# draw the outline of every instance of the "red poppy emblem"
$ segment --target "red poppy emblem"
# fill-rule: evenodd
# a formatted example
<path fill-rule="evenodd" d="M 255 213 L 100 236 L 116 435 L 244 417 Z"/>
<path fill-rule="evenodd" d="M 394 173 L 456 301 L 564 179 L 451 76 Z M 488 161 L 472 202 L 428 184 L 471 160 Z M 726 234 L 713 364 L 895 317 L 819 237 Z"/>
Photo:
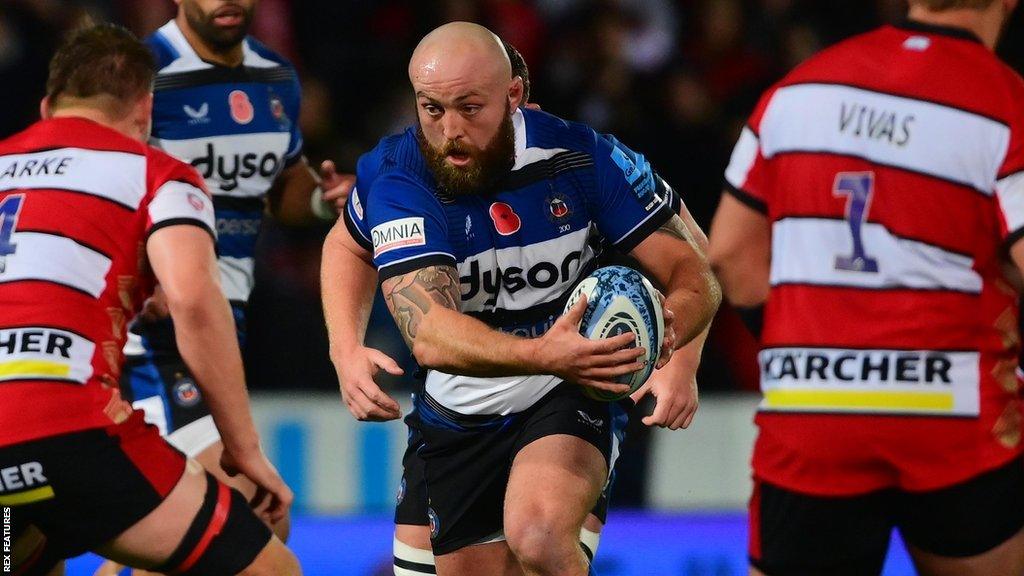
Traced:
<path fill-rule="evenodd" d="M 511 235 L 520 230 L 521 226 L 521 219 L 508 204 L 501 202 L 495 202 L 490 207 L 489 212 L 491 217 L 494 222 L 496 230 L 503 236 Z"/>
<path fill-rule="evenodd" d="M 253 120 L 254 116 L 254 110 L 247 93 L 241 90 L 233 90 L 229 95 L 230 114 L 233 120 L 240 124 L 247 124 Z"/>

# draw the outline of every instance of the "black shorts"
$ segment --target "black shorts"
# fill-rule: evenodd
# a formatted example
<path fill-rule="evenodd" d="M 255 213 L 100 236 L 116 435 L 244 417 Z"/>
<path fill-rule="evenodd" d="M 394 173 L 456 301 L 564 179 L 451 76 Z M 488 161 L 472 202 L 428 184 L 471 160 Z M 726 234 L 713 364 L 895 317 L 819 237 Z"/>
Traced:
<path fill-rule="evenodd" d="M 8 481 L 0 493 L 0 504 L 13 507 L 13 522 L 22 528 L 33 524 L 46 535 L 50 550 L 64 558 L 81 554 L 110 540 L 146 516 L 162 502 L 178 482 L 185 470 L 186 458 L 162 439 L 155 427 L 144 424 L 142 413 L 136 411 L 122 424 L 59 435 L 0 448 L 0 470 L 17 469 L 18 483 L 13 487 Z"/>
<path fill-rule="evenodd" d="M 192 375 L 177 349 L 172 320 L 168 318 L 154 321 L 135 321 L 130 330 L 140 336 L 147 352 L 143 355 L 128 355 L 126 359 L 120 382 L 122 397 L 147 414 L 146 421 L 157 426 L 173 445 L 192 457 L 220 439 L 205 400 Z M 231 305 L 240 346 L 245 342 L 245 305 L 233 301 Z"/>
<path fill-rule="evenodd" d="M 427 513 L 434 555 L 442 555 L 499 535 L 502 531 L 505 493 L 512 463 L 517 453 L 531 442 L 550 435 L 565 434 L 579 437 L 599 449 L 612 470 L 628 419 L 627 412 L 632 406 L 630 401 L 602 402 L 585 397 L 577 386 L 564 384 L 557 387 L 526 411 L 508 416 L 464 417 L 448 412 L 426 394 L 416 398 L 415 403 L 423 442 L 418 454 L 423 458 L 428 500 Z M 404 500 L 410 500 L 408 481 Z"/>
<path fill-rule="evenodd" d="M 819 497 L 802 494 L 757 480 L 750 504 L 750 563 L 769 576 L 858 575 L 878 574 L 882 569 L 892 529 L 898 527 L 905 543 L 933 554 L 949 557 L 970 557 L 986 552 L 1010 538 L 1024 526 L 1024 459 L 1018 458 L 1008 464 L 951 487 L 925 492 L 911 492 L 888 489 L 851 497 Z"/>
<path fill-rule="evenodd" d="M 395 524 L 425 526 L 429 526 L 425 469 L 425 464 L 418 452 L 423 443 L 423 439 L 417 410 L 413 410 L 403 418 L 408 430 L 408 443 L 402 459 L 403 473 L 397 494 L 394 519 Z M 611 489 L 614 482 L 610 481 L 602 492 L 595 506 L 590 512 L 603 524 L 606 522 Z M 614 481 L 614 470 L 612 474 Z"/>
<path fill-rule="evenodd" d="M 157 427 L 163 432 L 168 435 L 210 414 L 202 395 L 187 366 L 180 357 L 170 356 L 159 356 L 151 358 L 147 356 L 127 357 L 122 375 L 120 385 L 123 398 L 139 408 L 149 411 L 159 406 L 160 413 L 156 415 L 156 420 L 165 424 Z M 153 405 L 144 404 L 148 399 Z M 152 414 L 148 421 L 155 421 Z"/>

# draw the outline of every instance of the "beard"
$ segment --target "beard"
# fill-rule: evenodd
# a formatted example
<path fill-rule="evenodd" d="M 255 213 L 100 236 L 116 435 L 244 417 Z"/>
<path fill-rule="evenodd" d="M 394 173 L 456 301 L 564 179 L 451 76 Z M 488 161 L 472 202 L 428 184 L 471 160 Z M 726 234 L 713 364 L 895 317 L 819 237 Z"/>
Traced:
<path fill-rule="evenodd" d="M 506 103 L 506 113 L 495 136 L 482 149 L 473 150 L 460 143 L 449 141 L 439 149 L 432 146 L 426 139 L 421 125 L 417 126 L 416 136 L 419 147 L 426 161 L 428 168 L 436 180 L 439 191 L 457 196 L 484 193 L 510 171 L 514 164 L 515 150 L 514 129 L 510 113 L 511 109 Z M 470 157 L 473 161 L 466 166 L 453 166 L 444 159 L 450 154 L 462 154 Z"/>
<path fill-rule="evenodd" d="M 253 11 L 240 5 L 236 6 L 243 12 L 243 25 L 232 28 L 223 28 L 216 25 L 214 21 L 214 13 L 204 13 L 199 6 L 190 1 L 186 0 L 182 4 L 184 8 L 185 17 L 191 27 L 206 44 L 218 51 L 226 51 L 238 45 L 248 33 L 253 17 Z"/>

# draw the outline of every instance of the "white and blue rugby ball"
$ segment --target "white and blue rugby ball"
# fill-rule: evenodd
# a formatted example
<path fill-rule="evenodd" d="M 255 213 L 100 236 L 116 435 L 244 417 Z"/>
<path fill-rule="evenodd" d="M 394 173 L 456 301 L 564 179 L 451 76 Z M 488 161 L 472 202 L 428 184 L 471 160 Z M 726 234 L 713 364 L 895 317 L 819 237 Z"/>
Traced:
<path fill-rule="evenodd" d="M 579 327 L 580 333 L 589 339 L 603 339 L 630 332 L 636 336 L 632 347 L 643 347 L 647 352 L 646 356 L 647 364 L 643 369 L 615 378 L 616 382 L 629 385 L 630 391 L 620 395 L 589 387 L 583 387 L 585 393 L 595 399 L 605 401 L 618 400 L 637 390 L 647 381 L 659 359 L 665 330 L 662 308 L 655 288 L 639 271 L 623 266 L 609 266 L 598 269 L 586 278 L 574 289 L 565 307 L 566 312 L 585 294 L 587 298 L 587 306 Z"/>

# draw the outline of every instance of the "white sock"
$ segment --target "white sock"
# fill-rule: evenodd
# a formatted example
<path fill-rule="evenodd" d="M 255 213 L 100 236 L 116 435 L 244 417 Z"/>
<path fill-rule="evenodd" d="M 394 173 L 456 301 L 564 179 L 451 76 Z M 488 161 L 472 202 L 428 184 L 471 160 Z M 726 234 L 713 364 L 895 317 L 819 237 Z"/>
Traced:
<path fill-rule="evenodd" d="M 584 527 L 580 532 L 580 543 L 588 557 L 592 561 L 597 551 L 600 540 L 600 533 L 591 531 Z"/>
<path fill-rule="evenodd" d="M 394 570 L 395 576 L 423 576 L 436 574 L 436 568 L 432 551 L 415 548 L 394 538 L 393 542 Z"/>

